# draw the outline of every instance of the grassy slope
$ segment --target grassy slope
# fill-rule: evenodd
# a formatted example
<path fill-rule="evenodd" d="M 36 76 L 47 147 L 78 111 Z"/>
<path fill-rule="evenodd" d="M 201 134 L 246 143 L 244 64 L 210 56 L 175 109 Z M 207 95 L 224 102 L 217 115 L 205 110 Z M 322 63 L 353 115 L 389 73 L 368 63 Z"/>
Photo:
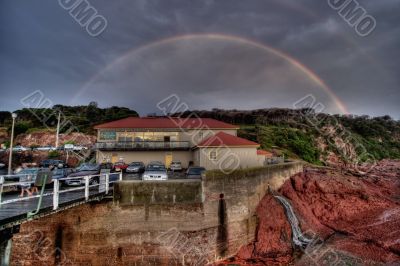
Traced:
<path fill-rule="evenodd" d="M 258 141 L 263 149 L 280 149 L 287 156 L 294 158 L 300 158 L 308 162 L 319 165 L 323 163 L 325 156 L 329 151 L 339 155 L 343 159 L 338 148 L 328 144 L 326 136 L 321 134 L 311 127 L 297 127 L 292 124 L 281 123 L 277 124 L 264 125 L 256 124 L 250 124 L 242 125 L 239 132 L 239 136 Z M 360 123 L 356 126 L 348 123 L 344 123 L 344 127 L 348 135 L 346 136 L 352 136 L 350 140 L 343 139 L 345 142 L 356 147 L 361 147 L 355 151 L 363 159 L 363 155 L 366 151 L 370 157 L 379 160 L 387 158 L 400 159 L 400 140 L 398 137 L 398 128 L 392 128 L 388 130 L 384 127 L 372 132 L 369 129 L 372 123 L 371 121 L 364 121 L 364 128 L 360 129 Z M 323 151 L 319 149 L 316 140 L 318 137 L 324 140 L 327 145 L 327 149 Z M 340 136 L 340 132 L 337 134 Z"/>
<path fill-rule="evenodd" d="M 316 147 L 313 136 L 299 129 L 281 126 L 246 125 L 240 127 L 239 136 L 260 142 L 262 149 L 278 149 L 287 157 L 296 158 L 300 158 L 308 162 L 316 164 L 321 164 L 319 159 L 320 155 L 320 151 Z"/>

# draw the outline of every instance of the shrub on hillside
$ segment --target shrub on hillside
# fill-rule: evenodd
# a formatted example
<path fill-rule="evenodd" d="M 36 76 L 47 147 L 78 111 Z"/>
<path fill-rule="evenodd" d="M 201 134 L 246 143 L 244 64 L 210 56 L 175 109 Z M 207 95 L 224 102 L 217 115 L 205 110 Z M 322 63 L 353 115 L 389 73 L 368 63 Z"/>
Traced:
<path fill-rule="evenodd" d="M 52 159 L 57 158 L 60 156 L 59 152 L 57 151 L 50 151 L 48 154 L 48 158 Z"/>

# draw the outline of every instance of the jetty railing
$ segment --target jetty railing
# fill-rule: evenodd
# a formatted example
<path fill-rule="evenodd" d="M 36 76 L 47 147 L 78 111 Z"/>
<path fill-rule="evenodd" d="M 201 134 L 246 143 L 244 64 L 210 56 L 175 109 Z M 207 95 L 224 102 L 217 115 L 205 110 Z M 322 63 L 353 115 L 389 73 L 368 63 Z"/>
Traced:
<path fill-rule="evenodd" d="M 84 195 L 81 197 L 88 201 L 89 199 L 91 191 L 98 193 L 103 193 L 107 195 L 113 187 L 112 184 L 122 179 L 122 172 L 117 173 L 102 173 L 94 175 L 90 175 L 74 177 L 58 178 L 52 179 L 51 184 L 44 185 L 49 189 L 42 190 L 45 192 L 34 195 L 23 197 L 18 197 L 15 195 L 8 195 L 5 199 L 5 193 L 10 194 L 11 191 L 21 189 L 21 186 L 29 184 L 31 186 L 35 184 L 35 180 L 28 180 L 29 179 L 34 179 L 31 174 L 17 175 L 4 175 L 0 176 L 0 207 L 11 203 L 30 200 L 49 196 L 53 196 L 53 210 L 58 210 L 60 201 L 60 195 L 64 193 L 69 193 L 79 191 L 84 191 Z M 29 181 L 7 181 L 10 180 L 15 180 L 17 177 L 24 180 L 24 178 Z M 69 181 L 75 181 L 75 186 L 68 186 Z M 94 189 L 98 187 L 98 190 Z"/>

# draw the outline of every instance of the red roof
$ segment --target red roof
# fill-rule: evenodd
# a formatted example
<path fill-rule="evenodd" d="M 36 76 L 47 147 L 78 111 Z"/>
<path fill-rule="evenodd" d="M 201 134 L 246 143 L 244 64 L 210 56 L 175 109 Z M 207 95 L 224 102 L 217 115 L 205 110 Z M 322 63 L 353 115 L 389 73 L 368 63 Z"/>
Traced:
<path fill-rule="evenodd" d="M 218 133 L 204 140 L 196 146 L 199 147 L 215 147 L 226 146 L 230 147 L 235 146 L 253 146 L 258 147 L 259 145 L 258 143 L 242 138 L 223 132 L 218 132 Z"/>
<path fill-rule="evenodd" d="M 213 119 L 209 118 L 187 118 L 165 117 L 147 117 L 143 118 L 137 117 L 129 117 L 127 118 L 118 120 L 102 124 L 95 126 L 95 129 L 110 128 L 161 128 L 178 129 L 182 128 L 187 129 L 197 129 L 201 128 L 208 129 L 206 128 L 215 129 L 237 129 L 238 127 L 230 124 Z"/>
<path fill-rule="evenodd" d="M 257 155 L 261 155 L 265 156 L 272 157 L 273 154 L 271 152 L 263 150 L 257 150 Z"/>

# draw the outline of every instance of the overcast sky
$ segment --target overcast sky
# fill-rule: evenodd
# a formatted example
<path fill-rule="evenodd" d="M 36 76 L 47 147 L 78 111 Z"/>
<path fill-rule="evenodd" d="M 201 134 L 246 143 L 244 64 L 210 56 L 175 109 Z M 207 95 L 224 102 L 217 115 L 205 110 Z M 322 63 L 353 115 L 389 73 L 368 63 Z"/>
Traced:
<path fill-rule="evenodd" d="M 123 0 L 116 1 L 96 0 L 89 1 L 107 21 L 107 27 L 100 35 L 93 37 L 55 0 L 0 0 L 0 110 L 13 110 L 22 108 L 21 99 L 38 89 L 54 104 L 78 105 L 96 101 L 102 107 L 117 105 L 129 107 L 144 115 L 151 112 L 157 112 L 157 103 L 169 95 L 175 94 L 192 109 L 228 108 L 247 109 L 277 107 L 292 107 L 294 102 L 311 93 L 325 107 L 327 112 L 338 113 L 343 112 L 335 98 L 339 99 L 350 113 L 374 115 L 388 114 L 400 120 L 399 102 L 400 98 L 400 0 L 359 1 L 362 6 L 377 22 L 376 28 L 368 37 L 361 37 L 328 5 L 327 1 L 303 0 Z M 324 81 L 336 96 L 330 95 L 321 83 L 312 78 L 311 72 Z M 187 36 L 164 41 L 158 41 L 178 36 Z"/>

